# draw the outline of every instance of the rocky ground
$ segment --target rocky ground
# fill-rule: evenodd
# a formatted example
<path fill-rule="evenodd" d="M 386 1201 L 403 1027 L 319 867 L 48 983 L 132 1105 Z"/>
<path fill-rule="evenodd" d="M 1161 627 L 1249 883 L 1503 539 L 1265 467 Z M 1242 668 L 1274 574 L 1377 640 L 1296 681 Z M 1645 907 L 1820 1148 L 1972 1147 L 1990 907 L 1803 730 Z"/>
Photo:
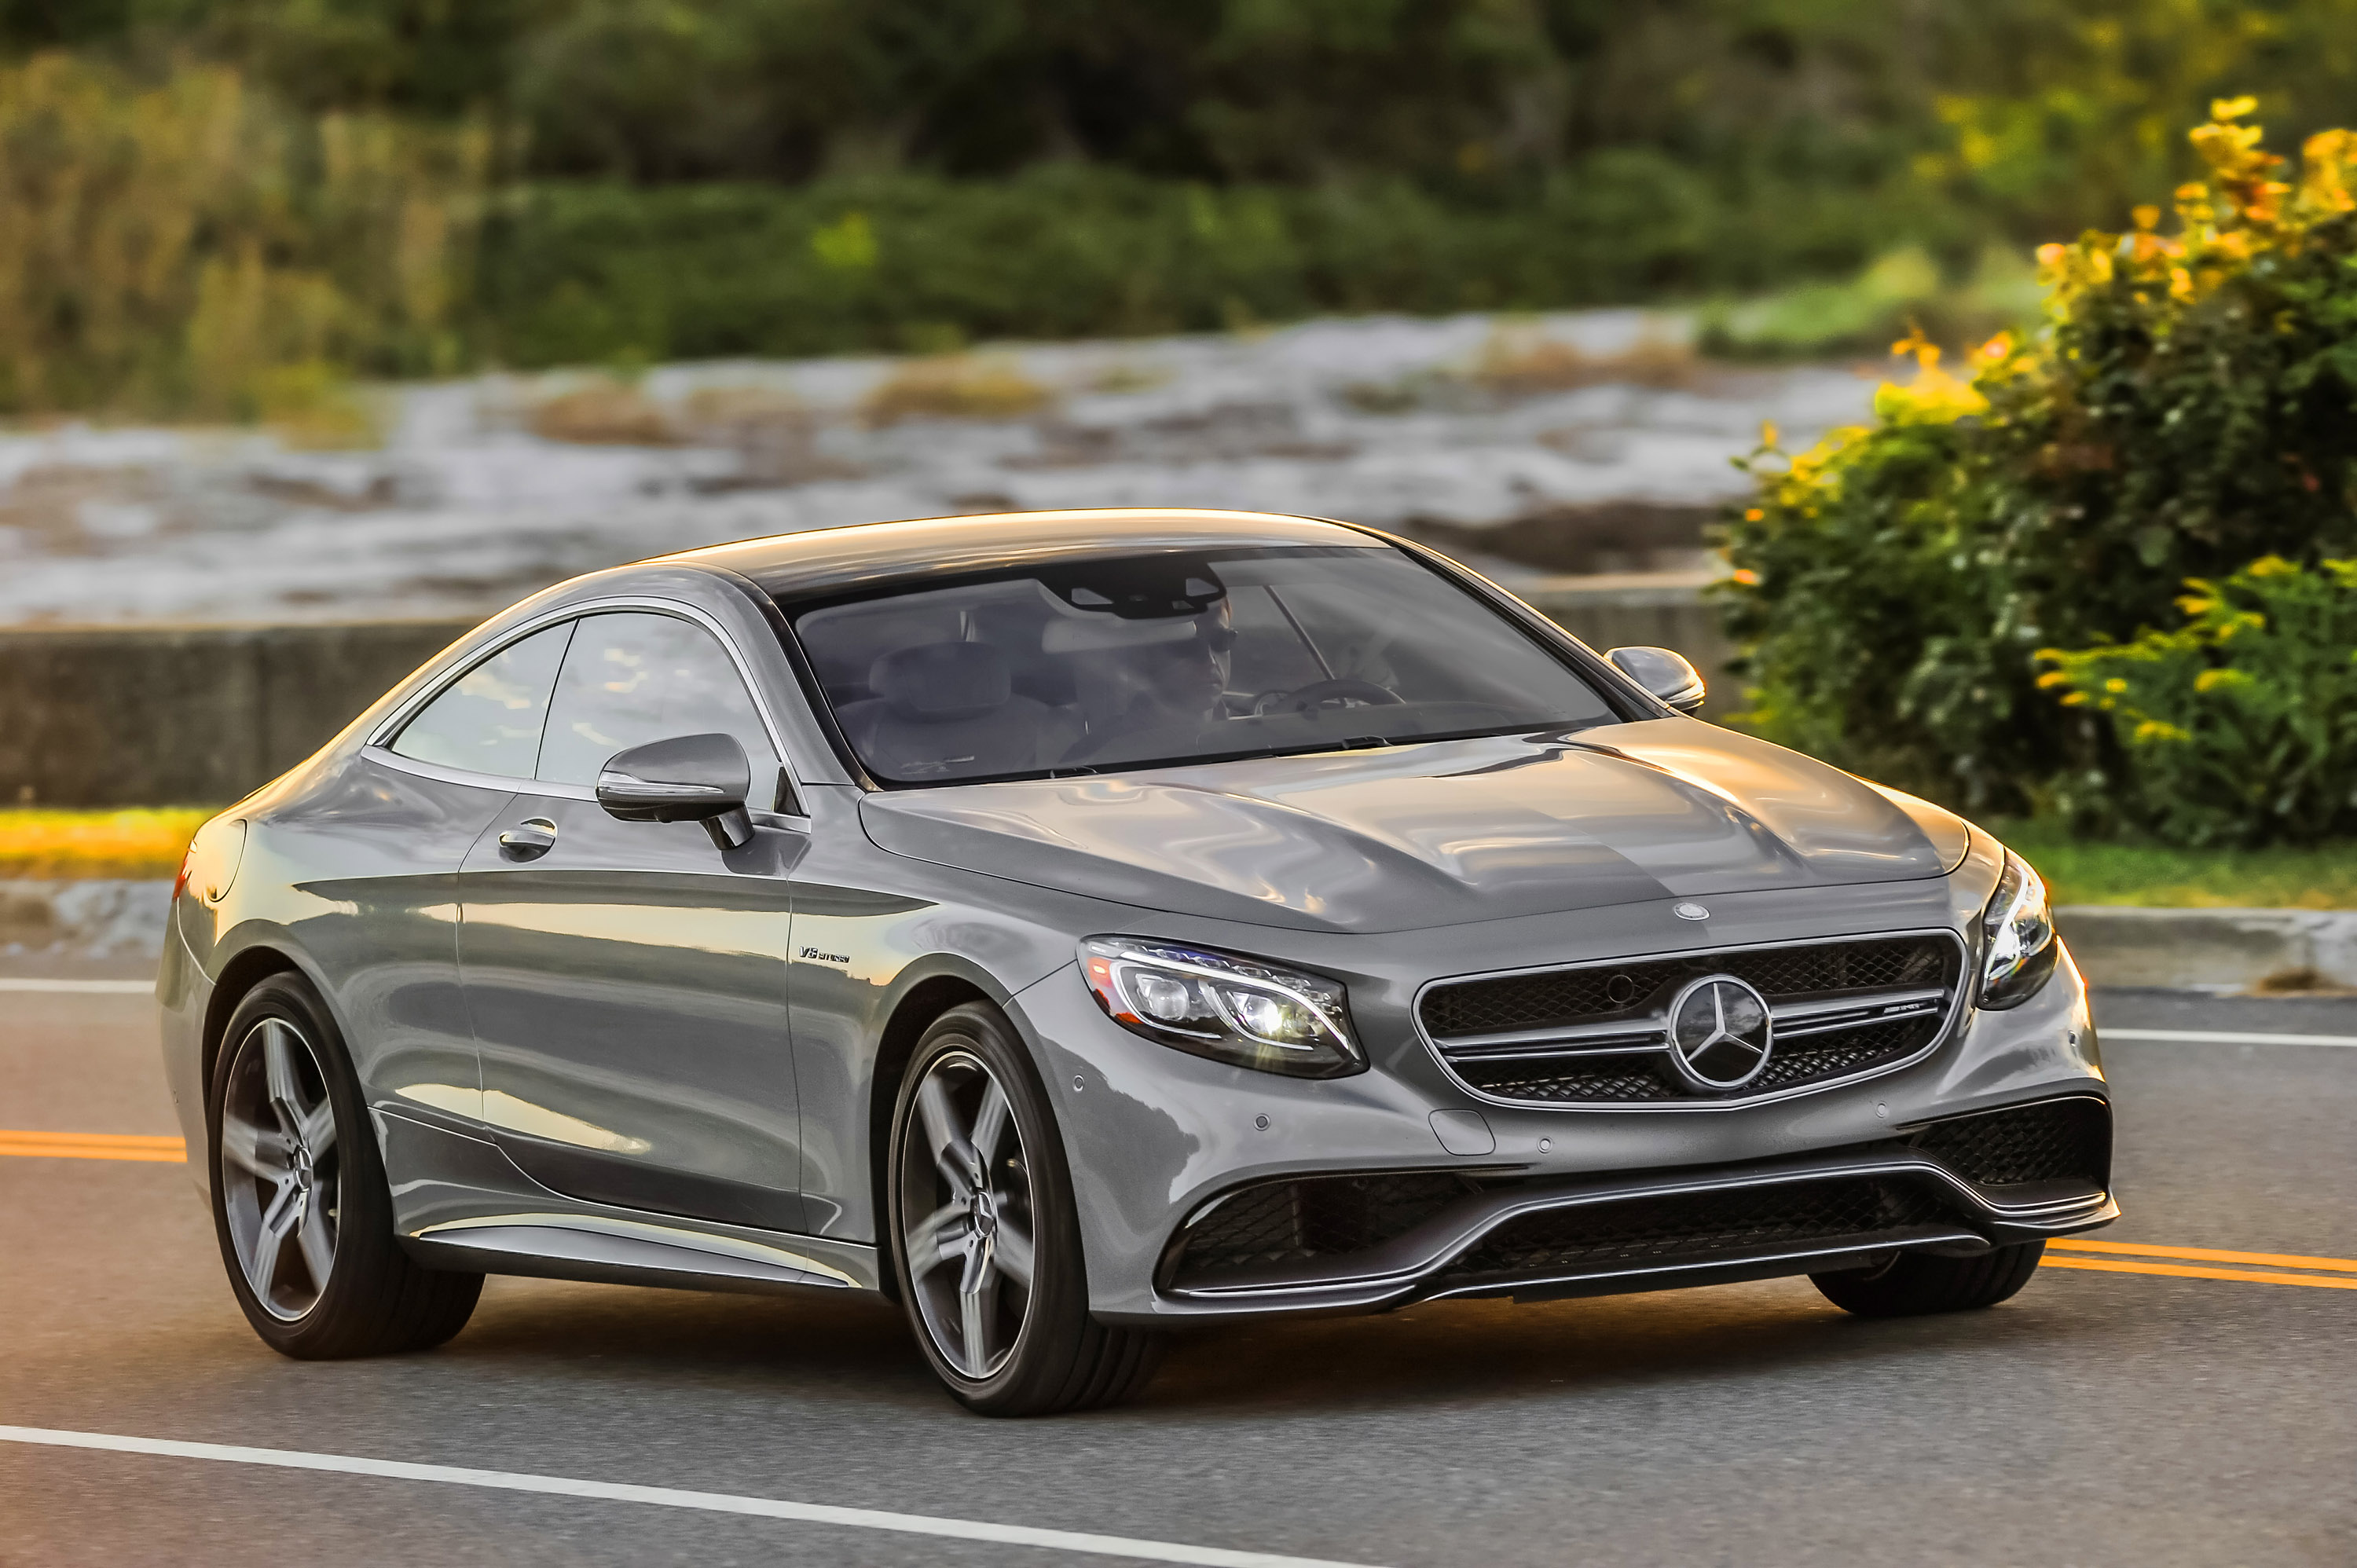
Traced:
<path fill-rule="evenodd" d="M 1529 317 L 1324 319 L 1263 334 L 1005 348 L 947 359 L 737 362 L 660 367 L 630 383 L 592 375 L 492 376 L 369 392 L 374 446 L 324 451 L 273 432 L 64 426 L 0 433 L 0 623 L 273 619 L 482 613 L 553 580 L 621 561 L 734 538 L 897 517 L 1031 508 L 1182 504 L 1319 513 L 1421 534 L 1502 574 L 1701 570 L 1704 522 L 1745 480 L 1730 465 L 1772 421 L 1789 448 L 1866 414 L 1878 367 L 1727 368 L 1694 359 L 1680 318 L 1615 310 Z"/>

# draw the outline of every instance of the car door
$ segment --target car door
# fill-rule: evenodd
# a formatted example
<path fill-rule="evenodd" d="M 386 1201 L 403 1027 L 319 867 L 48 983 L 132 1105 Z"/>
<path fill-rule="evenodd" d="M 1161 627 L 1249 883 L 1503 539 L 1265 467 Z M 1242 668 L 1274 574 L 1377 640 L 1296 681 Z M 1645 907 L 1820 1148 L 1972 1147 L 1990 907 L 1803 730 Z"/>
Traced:
<path fill-rule="evenodd" d="M 756 779 L 774 790 L 780 777 L 780 747 L 716 630 L 684 613 L 635 607 L 580 617 L 557 677 L 534 773 L 469 854 L 461 878 L 460 970 L 482 1069 L 483 1115 L 516 1164 L 545 1187 L 585 1200 L 770 1230 L 801 1230 L 799 1113 L 786 1003 L 791 869 L 806 840 L 775 825 L 759 830 L 744 847 L 723 851 L 700 823 L 620 822 L 597 805 L 593 785 L 604 759 L 631 746 L 693 734 L 729 733 L 745 747 Z M 775 798 L 748 802 L 766 814 Z"/>
<path fill-rule="evenodd" d="M 373 1101 L 429 1122 L 449 1117 L 472 1129 L 481 1112 L 478 1054 L 459 982 L 457 944 L 459 873 L 465 855 L 533 774 L 546 707 L 571 630 L 569 624 L 537 630 L 505 644 L 446 682 L 378 744 L 370 746 L 325 789 L 288 811 L 276 828 L 299 863 L 319 869 L 303 884 L 322 910 L 297 925 L 302 941 L 327 976 L 351 1026 L 352 1049 Z"/>

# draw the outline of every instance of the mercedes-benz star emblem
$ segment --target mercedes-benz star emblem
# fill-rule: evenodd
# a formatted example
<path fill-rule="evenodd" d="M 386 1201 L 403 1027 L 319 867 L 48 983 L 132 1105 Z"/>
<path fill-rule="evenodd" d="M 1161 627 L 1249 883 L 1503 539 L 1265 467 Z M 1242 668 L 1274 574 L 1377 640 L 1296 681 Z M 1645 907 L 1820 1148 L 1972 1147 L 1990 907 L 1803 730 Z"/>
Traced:
<path fill-rule="evenodd" d="M 1678 918 L 1693 921 L 1704 920 L 1709 918 L 1709 910 L 1706 908 L 1694 902 L 1681 902 L 1673 907 L 1672 912 Z"/>
<path fill-rule="evenodd" d="M 1670 1008 L 1668 1036 L 1673 1058 L 1684 1077 L 1696 1087 L 1717 1090 L 1738 1088 L 1755 1079 L 1766 1068 L 1772 1049 L 1772 1024 L 1766 1000 L 1753 986 L 1732 976 L 1722 974 L 1695 979 L 1680 991 Z"/>

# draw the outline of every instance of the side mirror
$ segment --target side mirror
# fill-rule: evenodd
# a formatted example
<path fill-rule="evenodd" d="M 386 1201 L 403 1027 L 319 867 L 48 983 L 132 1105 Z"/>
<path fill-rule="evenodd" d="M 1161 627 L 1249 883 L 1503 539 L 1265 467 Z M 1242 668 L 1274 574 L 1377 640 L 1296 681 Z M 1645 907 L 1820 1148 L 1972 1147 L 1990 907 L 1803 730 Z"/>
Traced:
<path fill-rule="evenodd" d="M 596 798 L 603 809 L 617 820 L 639 822 L 702 822 L 718 849 L 739 848 L 752 840 L 752 825 L 745 805 L 750 785 L 748 758 L 738 741 L 726 734 L 704 734 L 650 743 L 619 752 L 604 763 L 597 780 Z"/>
<path fill-rule="evenodd" d="M 1672 650 L 1656 647 L 1624 647 L 1611 650 L 1607 657 L 1624 673 L 1666 704 L 1683 714 L 1691 714 L 1698 711 L 1705 702 L 1706 687 L 1702 676 L 1685 658 Z"/>

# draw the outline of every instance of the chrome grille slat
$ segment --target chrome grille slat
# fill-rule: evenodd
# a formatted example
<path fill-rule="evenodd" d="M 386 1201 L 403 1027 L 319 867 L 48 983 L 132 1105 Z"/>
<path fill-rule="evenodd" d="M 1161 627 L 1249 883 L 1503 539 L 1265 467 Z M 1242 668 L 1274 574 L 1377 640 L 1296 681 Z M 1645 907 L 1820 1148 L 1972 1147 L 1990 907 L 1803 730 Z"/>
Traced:
<path fill-rule="evenodd" d="M 1935 930 L 1710 950 L 1432 982 L 1420 993 L 1414 1009 L 1419 1030 L 1445 1069 L 1477 1095 L 1498 1102 L 1552 1106 L 1684 1106 L 1736 1104 L 1809 1090 L 1895 1069 L 1929 1052 L 1962 1006 L 1964 962 L 1964 944 L 1953 931 Z M 1713 973 L 1730 973 L 1757 986 L 1770 1004 L 1776 1044 L 1769 1067 L 1756 1080 L 1722 1095 L 1698 1091 L 1669 1069 L 1667 1001 L 1688 980 Z"/>
<path fill-rule="evenodd" d="M 1440 1050 L 1452 1060 L 1508 1060 L 1666 1049 L 1667 1018 L 1658 1014 L 1638 1024 L 1621 1022 L 1437 1039 Z M 1949 996 L 1945 990 L 1916 990 L 1857 994 L 1771 1006 L 1777 1038 L 1787 1039 L 1944 1010 Z"/>

